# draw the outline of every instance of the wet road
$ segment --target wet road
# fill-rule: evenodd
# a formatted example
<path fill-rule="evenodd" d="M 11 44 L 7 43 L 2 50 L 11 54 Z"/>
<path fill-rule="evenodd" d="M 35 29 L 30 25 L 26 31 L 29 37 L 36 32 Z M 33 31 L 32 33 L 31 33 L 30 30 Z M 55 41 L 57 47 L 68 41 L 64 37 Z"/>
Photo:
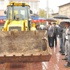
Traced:
<path fill-rule="evenodd" d="M 53 48 L 52 51 L 53 54 L 52 55 L 51 59 L 47 64 L 47 69 L 45 70 L 70 70 L 70 68 L 66 68 L 65 69 L 64 64 L 68 63 L 64 60 L 62 60 L 64 57 L 64 55 L 62 55 L 58 52 L 60 51 L 59 45 L 59 41 L 58 39 L 58 44 L 57 48 Z"/>
<path fill-rule="evenodd" d="M 66 68 L 65 69 L 64 64 L 68 63 L 65 61 L 61 59 L 64 58 L 64 55 L 61 55 L 59 52 L 60 48 L 59 47 L 59 39 L 58 41 L 58 46 L 57 47 L 52 49 L 52 56 L 49 62 L 44 62 L 40 63 L 42 62 L 29 63 L 15 63 L 11 64 L 14 66 L 10 66 L 10 64 L 0 64 L 0 70 L 70 70 L 70 68 Z"/>

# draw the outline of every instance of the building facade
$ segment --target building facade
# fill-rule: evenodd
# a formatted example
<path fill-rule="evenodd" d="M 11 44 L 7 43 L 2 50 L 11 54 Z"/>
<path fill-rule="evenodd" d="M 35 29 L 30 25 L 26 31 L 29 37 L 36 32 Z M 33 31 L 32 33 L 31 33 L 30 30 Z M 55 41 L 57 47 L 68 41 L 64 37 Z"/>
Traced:
<path fill-rule="evenodd" d="M 59 14 L 64 15 L 70 17 L 70 3 L 69 3 L 59 6 Z"/>
<path fill-rule="evenodd" d="M 55 13 L 51 14 L 51 17 L 53 17 L 59 14 L 62 15 L 64 15 L 70 17 L 70 3 L 66 3 L 68 4 L 64 4 L 59 6 L 59 10 L 58 13 Z"/>

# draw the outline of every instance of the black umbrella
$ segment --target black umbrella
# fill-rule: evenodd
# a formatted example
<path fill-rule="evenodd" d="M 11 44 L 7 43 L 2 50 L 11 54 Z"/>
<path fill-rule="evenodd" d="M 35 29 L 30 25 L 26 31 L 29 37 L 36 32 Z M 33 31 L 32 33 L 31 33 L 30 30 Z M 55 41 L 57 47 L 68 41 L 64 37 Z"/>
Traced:
<path fill-rule="evenodd" d="M 68 16 L 62 15 L 57 15 L 52 18 L 61 19 L 70 19 L 70 18 L 66 17 Z"/>
<path fill-rule="evenodd" d="M 54 18 L 46 18 L 46 21 L 51 22 L 56 22 L 58 21 Z"/>
<path fill-rule="evenodd" d="M 63 23 L 70 23 L 70 19 L 67 19 L 65 20 L 60 21 Z"/>
<path fill-rule="evenodd" d="M 70 19 L 65 19 L 67 20 L 62 20 L 60 23 L 61 26 L 64 27 L 65 27 L 65 23 L 69 23 L 70 26 Z"/>

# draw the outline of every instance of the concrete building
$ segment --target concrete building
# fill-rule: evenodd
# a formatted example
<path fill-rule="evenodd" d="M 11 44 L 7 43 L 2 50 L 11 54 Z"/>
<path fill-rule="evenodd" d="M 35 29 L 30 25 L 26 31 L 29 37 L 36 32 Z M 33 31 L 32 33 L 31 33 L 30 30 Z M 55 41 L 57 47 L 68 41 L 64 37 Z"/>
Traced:
<path fill-rule="evenodd" d="M 53 17 L 59 14 L 62 15 L 64 15 L 70 17 L 70 3 L 66 3 L 68 4 L 64 4 L 59 6 L 59 10 L 58 13 L 55 13 L 51 14 L 51 17 Z"/>
<path fill-rule="evenodd" d="M 60 14 L 70 17 L 70 3 L 69 3 L 59 6 L 59 14 Z"/>

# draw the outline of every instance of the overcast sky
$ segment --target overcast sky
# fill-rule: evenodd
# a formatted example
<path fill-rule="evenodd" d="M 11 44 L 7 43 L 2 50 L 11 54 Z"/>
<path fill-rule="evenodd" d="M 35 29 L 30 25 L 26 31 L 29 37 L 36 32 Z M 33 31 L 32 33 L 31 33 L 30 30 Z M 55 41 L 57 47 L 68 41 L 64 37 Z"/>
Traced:
<path fill-rule="evenodd" d="M 54 12 L 58 12 L 58 6 L 68 3 L 70 3 L 70 0 L 48 0 L 49 4 L 48 2 L 49 6 L 49 8 L 50 8 L 54 10 Z M 47 5 L 45 4 L 47 4 L 47 0 L 40 0 L 39 7 L 40 8 L 46 9 Z"/>

